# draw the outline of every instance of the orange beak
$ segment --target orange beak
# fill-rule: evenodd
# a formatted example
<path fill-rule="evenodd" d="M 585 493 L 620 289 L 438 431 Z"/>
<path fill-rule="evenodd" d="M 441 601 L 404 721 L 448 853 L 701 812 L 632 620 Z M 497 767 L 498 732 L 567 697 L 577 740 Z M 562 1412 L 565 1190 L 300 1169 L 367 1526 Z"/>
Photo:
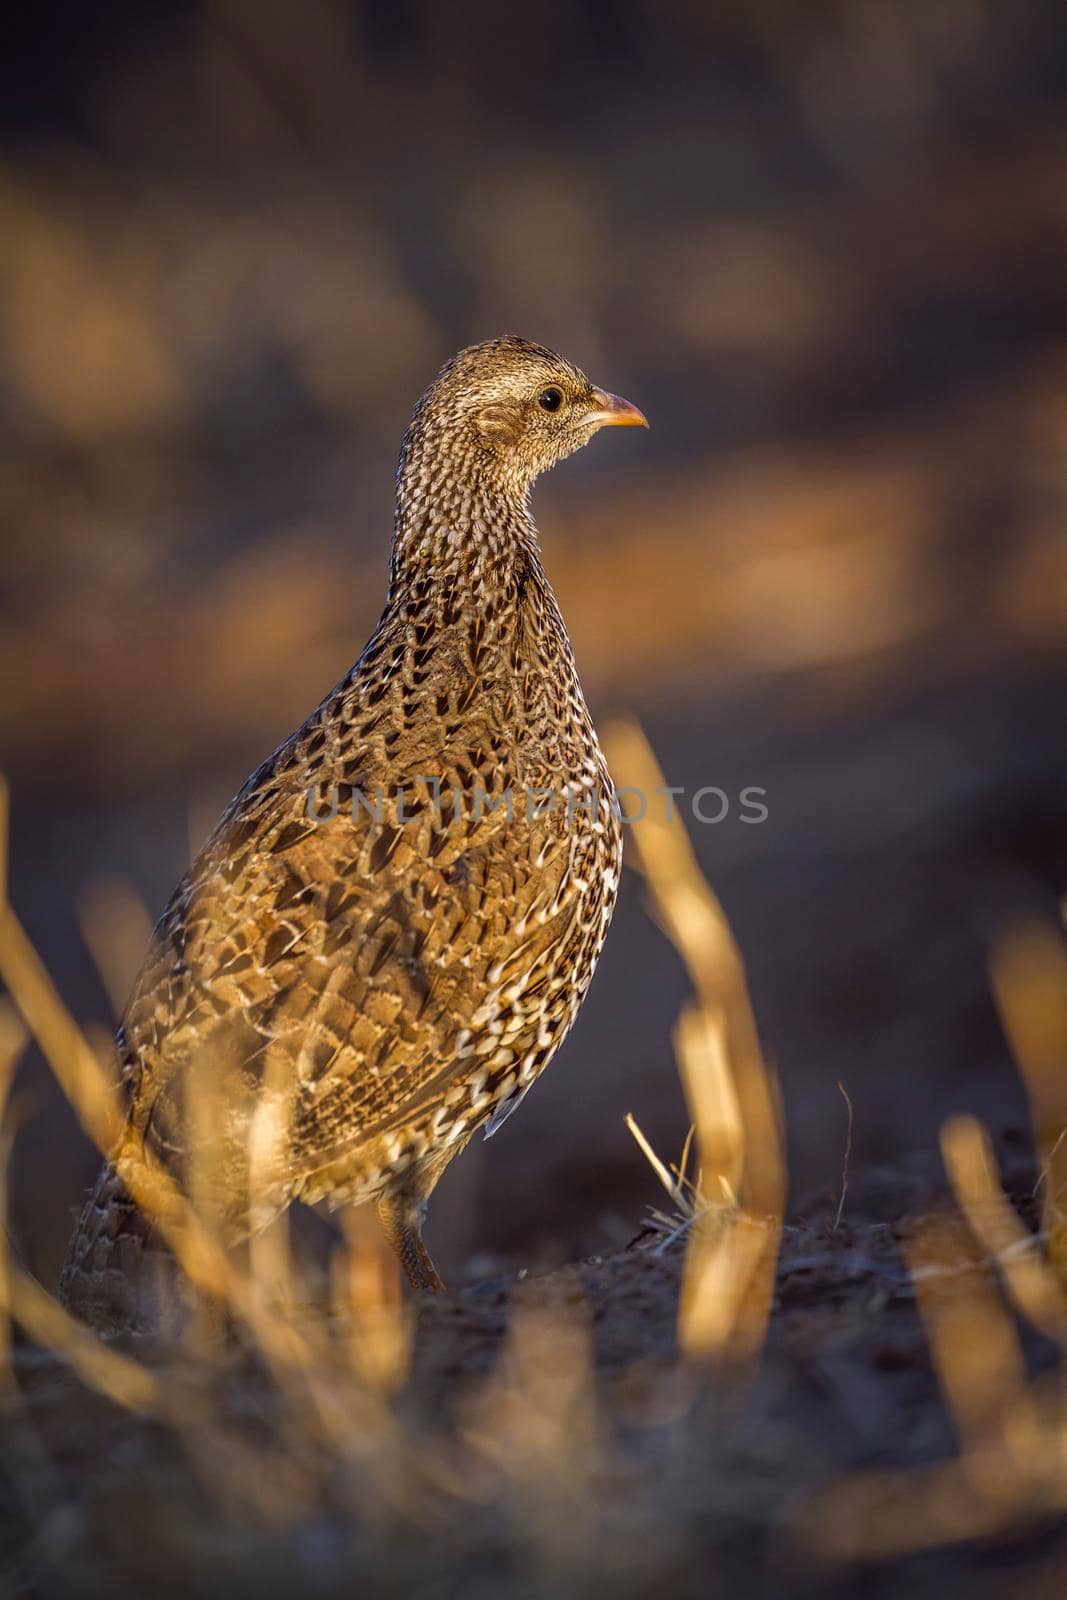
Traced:
<path fill-rule="evenodd" d="M 586 414 L 585 422 L 595 427 L 608 426 L 636 426 L 649 427 L 648 421 L 642 412 L 630 402 L 621 397 L 598 389 L 593 389 L 593 396 L 597 409 Z"/>

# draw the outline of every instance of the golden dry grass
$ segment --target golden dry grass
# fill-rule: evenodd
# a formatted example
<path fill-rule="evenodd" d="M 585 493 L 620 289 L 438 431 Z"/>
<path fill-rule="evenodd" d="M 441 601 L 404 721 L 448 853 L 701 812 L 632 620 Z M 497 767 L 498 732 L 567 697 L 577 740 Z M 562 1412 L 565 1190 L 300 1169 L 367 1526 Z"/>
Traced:
<path fill-rule="evenodd" d="M 242 1330 L 276 1390 L 280 1422 L 273 1449 L 253 1463 L 246 1446 L 199 1395 L 225 1370 L 229 1356 L 203 1320 L 195 1317 L 178 1344 L 152 1359 L 114 1349 L 79 1324 L 4 1251 L 0 1276 L 2 1311 L 35 1343 L 60 1355 L 89 1387 L 129 1411 L 154 1417 L 177 1434 L 222 1504 L 254 1505 L 268 1519 L 301 1517 L 339 1462 L 355 1473 L 363 1495 L 372 1470 L 375 1501 L 433 1521 L 438 1496 L 462 1494 L 471 1486 L 503 1504 L 533 1549 L 583 1545 L 589 1531 L 575 1509 L 591 1501 L 593 1478 L 607 1470 L 606 1438 L 598 1407 L 580 1288 L 548 1305 L 515 1306 L 502 1362 L 479 1395 L 467 1400 L 458 1457 L 407 1437 L 393 1402 L 411 1370 L 412 1307 L 401 1298 L 395 1261 L 368 1217 L 358 1212 L 346 1221 L 344 1247 L 334 1255 L 329 1312 L 315 1310 L 282 1226 L 254 1240 L 246 1266 L 225 1259 L 197 1209 L 160 1174 L 135 1193 L 192 1282 Z M 679 822 L 666 836 L 641 838 L 641 868 L 704 993 L 679 1032 L 679 1048 L 697 1128 L 698 1193 L 717 1180 L 715 1208 L 700 1204 L 686 1246 L 689 1262 L 680 1326 L 681 1349 L 693 1360 L 755 1354 L 766 1315 L 779 1213 L 749 1216 L 740 1207 L 780 1205 L 780 1174 L 768 1186 L 769 1154 L 756 1155 L 739 1107 L 763 1129 L 774 1128 L 741 967 L 720 910 L 697 871 Z M 114 1084 L 69 1016 L 5 895 L 0 902 L 0 975 L 86 1130 L 105 1154 L 119 1138 Z M 88 901 L 85 925 L 103 971 L 114 971 L 117 957 L 108 943 L 122 917 L 140 925 L 141 909 L 113 889 Z M 655 774 L 653 759 L 636 728 L 618 731 L 616 759 L 635 783 Z M 278 1135 L 268 1095 L 250 1136 L 252 1173 L 267 1164 Z M 207 1075 L 201 1074 L 205 1116 L 213 1116 Z M 12 1012 L 10 1059 L 23 1039 Z M 744 1058 L 744 1084 L 734 1084 L 737 1057 Z"/>
<path fill-rule="evenodd" d="M 178 1440 L 222 1520 L 294 1528 L 340 1496 L 361 1523 L 395 1520 L 434 1531 L 457 1514 L 498 1517 L 525 1561 L 550 1584 L 570 1582 L 603 1535 L 606 1485 L 640 1495 L 596 1367 L 588 1305 L 579 1278 L 558 1277 L 539 1297 L 516 1291 L 500 1359 L 480 1385 L 464 1387 L 455 1432 L 411 1428 L 405 1396 L 417 1342 L 413 1308 L 400 1294 L 395 1263 L 363 1216 L 353 1215 L 333 1261 L 329 1308 L 315 1307 L 283 1228 L 259 1239 L 243 1266 L 224 1258 L 193 1208 L 165 1186 L 139 1194 L 191 1278 L 240 1326 L 272 1393 L 269 1441 L 255 1446 L 212 1397 L 233 1378 L 236 1351 L 195 1318 L 174 1347 L 153 1356 L 115 1349 L 72 1320 L 5 1250 L 0 1260 L 0 1312 L 35 1344 L 60 1356 L 90 1390 L 130 1413 L 154 1418 Z M 1037 1516 L 1067 1510 L 1067 1419 L 1060 1368 L 1031 1381 L 1013 1319 L 1016 1313 L 1067 1352 L 1067 1303 L 1058 1273 L 1060 1104 L 1055 1061 L 1067 967 L 1058 930 L 1012 934 L 992 963 L 997 996 L 1029 1087 L 1044 1166 L 1045 1229 L 1036 1237 L 1025 1228 L 1000 1187 L 987 1136 L 974 1119 L 958 1118 L 944 1128 L 944 1160 L 959 1212 L 920 1226 L 907 1249 L 907 1263 L 939 1382 L 958 1437 L 958 1455 L 936 1466 L 848 1476 L 793 1513 L 793 1535 L 826 1557 L 873 1558 L 1029 1526 Z M 673 1377 L 648 1378 L 642 1357 L 617 1381 L 619 1394 L 644 1393 L 653 1414 L 700 1420 L 701 1371 L 733 1376 L 758 1361 L 773 1303 L 785 1192 L 780 1113 L 772 1075 L 763 1061 L 740 957 L 721 908 L 696 867 L 681 821 L 649 815 L 630 830 L 652 912 L 684 960 L 696 992 L 679 1021 L 674 1044 L 694 1130 L 677 1167 L 668 1168 L 631 1126 L 668 1193 L 672 1214 L 658 1214 L 657 1252 L 686 1249 L 678 1303 L 678 1356 Z M 3 1088 L 28 1030 L 39 1041 L 85 1127 L 105 1150 L 116 1135 L 112 1083 L 61 1003 L 5 896 L 0 907 L 0 970 L 26 1027 L 8 1009 L 0 1014 Z M 663 775 L 636 724 L 611 729 L 610 754 L 620 786 L 654 792 Z M 253 1164 L 265 1157 L 278 1130 L 255 1128 Z M 9 1353 L 3 1363 L 8 1407 L 20 1407 Z"/>

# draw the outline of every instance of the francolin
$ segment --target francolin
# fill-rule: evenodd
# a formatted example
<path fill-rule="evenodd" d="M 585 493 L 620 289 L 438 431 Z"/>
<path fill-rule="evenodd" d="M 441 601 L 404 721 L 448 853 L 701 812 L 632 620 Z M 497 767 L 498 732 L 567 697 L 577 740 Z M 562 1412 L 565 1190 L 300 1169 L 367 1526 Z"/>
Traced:
<path fill-rule="evenodd" d="M 165 909 L 117 1036 L 124 1094 L 125 1130 L 81 1216 L 61 1281 L 65 1301 L 88 1319 L 106 1321 L 136 1273 L 152 1230 L 130 1195 L 130 1180 L 162 1168 L 227 1245 L 251 1236 L 294 1199 L 336 1207 L 374 1201 L 385 1232 L 416 1289 L 442 1287 L 420 1233 L 429 1195 L 446 1167 L 480 1127 L 489 1137 L 515 1108 L 564 1041 L 589 986 L 614 910 L 622 854 L 618 813 L 561 614 L 542 565 L 528 497 L 535 479 L 609 425 L 647 425 L 642 414 L 547 348 L 510 336 L 466 348 L 445 366 L 418 403 L 401 449 L 389 586 L 383 615 L 359 660 L 300 727 L 243 785 Z"/>

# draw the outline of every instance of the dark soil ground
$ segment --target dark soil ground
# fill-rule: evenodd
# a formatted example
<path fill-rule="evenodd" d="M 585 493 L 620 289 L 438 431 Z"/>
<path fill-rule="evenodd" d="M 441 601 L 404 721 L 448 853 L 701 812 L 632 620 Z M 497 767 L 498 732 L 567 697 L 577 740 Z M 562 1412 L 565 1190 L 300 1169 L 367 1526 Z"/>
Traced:
<path fill-rule="evenodd" d="M 365 1438 L 338 1452 L 291 1445 L 293 1420 L 260 1364 L 234 1350 L 219 1364 L 174 1378 L 188 1427 L 142 1420 L 88 1390 L 52 1355 L 24 1347 L 16 1355 L 19 1395 L 7 1399 L 3 1444 L 3 1593 L 39 1596 L 175 1595 L 559 1595 L 799 1597 L 1057 1596 L 1067 1580 L 1067 1527 L 1037 1514 L 1015 1518 L 1008 1534 L 904 1555 L 844 1559 L 833 1551 L 845 1536 L 870 1549 L 880 1543 L 880 1496 L 845 1500 L 839 1487 L 876 1468 L 920 1469 L 956 1453 L 901 1248 L 925 1227 L 930 1214 L 909 1209 L 923 1180 L 885 1175 L 861 1186 L 841 1223 L 826 1206 L 786 1226 L 767 1341 L 754 1371 L 701 1375 L 678 1354 L 675 1322 L 684 1249 L 631 1248 L 538 1278 L 492 1280 L 420 1305 L 410 1377 L 395 1402 L 398 1436 L 368 1413 Z M 1023 1215 L 1032 1210 L 1032 1174 L 1020 1172 L 1008 1184 Z M 1031 1374 L 1052 1366 L 1051 1346 L 1024 1339 Z M 918 1530 L 924 1490 L 884 1490 L 894 1514 L 914 1495 Z M 540 1329 L 524 1376 L 515 1328 Z M 954 1263 L 963 1276 L 985 1271 L 965 1247 Z"/>

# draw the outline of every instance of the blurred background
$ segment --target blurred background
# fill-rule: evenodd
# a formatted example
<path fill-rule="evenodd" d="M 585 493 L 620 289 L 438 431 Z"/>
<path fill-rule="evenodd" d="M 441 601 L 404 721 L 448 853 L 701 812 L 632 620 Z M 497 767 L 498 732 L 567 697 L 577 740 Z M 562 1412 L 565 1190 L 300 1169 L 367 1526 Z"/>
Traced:
<path fill-rule="evenodd" d="M 102 2 L 19 12 L 0 67 L 0 601 L 0 764 L 12 783 L 11 896 L 68 1004 L 102 1038 L 140 961 L 148 927 L 232 791 L 349 667 L 375 623 L 384 594 L 396 452 L 414 399 L 455 347 L 507 331 L 551 344 L 647 411 L 653 432 L 603 436 L 536 493 L 545 552 L 597 720 L 638 715 L 672 785 L 765 788 L 766 823 L 692 826 L 693 843 L 743 948 L 766 1049 L 780 1076 L 796 1204 L 840 1188 L 848 1092 L 865 1197 L 936 1183 L 936 1128 L 949 1110 L 969 1108 L 1021 1142 L 1025 1107 L 987 992 L 989 938 L 1067 889 L 1067 538 L 1067 14 L 1057 0 L 844 0 L 834 3 L 541 0 L 536 7 L 387 0 L 218 0 L 138 6 Z M 428 1232 L 446 1274 L 543 1263 L 626 1242 L 655 1182 L 623 1124 L 629 1109 L 665 1158 L 677 1154 L 687 1125 L 669 1035 L 688 983 L 629 874 L 599 975 L 566 1051 L 498 1139 L 472 1147 L 443 1183 Z M 40 1060 L 20 1070 L 12 1222 L 30 1265 L 51 1283 L 95 1159 Z"/>

